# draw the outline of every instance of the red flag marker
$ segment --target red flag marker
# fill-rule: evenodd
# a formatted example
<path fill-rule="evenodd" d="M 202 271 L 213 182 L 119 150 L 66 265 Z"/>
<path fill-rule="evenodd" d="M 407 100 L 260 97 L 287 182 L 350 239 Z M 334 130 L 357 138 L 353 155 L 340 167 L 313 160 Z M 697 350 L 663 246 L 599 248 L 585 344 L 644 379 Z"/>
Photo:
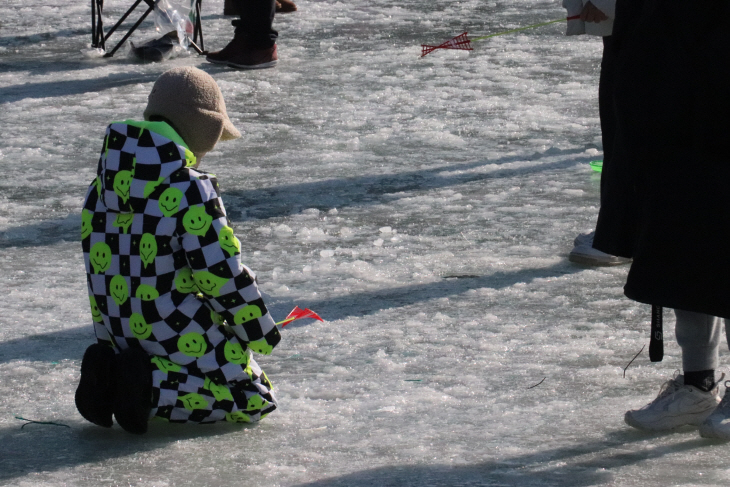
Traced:
<path fill-rule="evenodd" d="M 467 31 L 437 46 L 421 44 L 422 50 L 421 58 L 422 57 L 437 49 L 473 50 L 470 43 L 477 41 L 493 37 L 529 29 L 569 20 L 580 19 L 579 15 L 570 17 L 558 19 L 546 22 L 540 23 L 483 36 L 475 38 L 470 40 L 467 36 Z"/>
<path fill-rule="evenodd" d="M 285 319 L 275 324 L 283 326 L 282 328 L 293 321 L 298 319 L 311 318 L 320 321 L 324 321 L 318 314 L 311 310 L 307 308 L 303 310 L 297 306 L 289 313 Z"/>

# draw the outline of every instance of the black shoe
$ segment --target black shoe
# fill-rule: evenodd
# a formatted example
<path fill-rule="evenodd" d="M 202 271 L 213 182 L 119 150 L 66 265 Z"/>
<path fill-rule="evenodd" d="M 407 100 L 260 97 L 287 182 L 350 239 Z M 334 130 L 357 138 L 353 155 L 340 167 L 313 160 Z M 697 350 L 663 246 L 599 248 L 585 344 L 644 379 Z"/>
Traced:
<path fill-rule="evenodd" d="M 271 47 L 265 48 L 252 47 L 247 39 L 241 36 L 236 36 L 221 50 L 207 53 L 206 61 L 217 64 L 223 64 L 233 68 L 244 69 L 260 69 L 273 67 L 278 63 L 278 54 L 277 45 L 273 44 Z M 231 23 L 237 25 L 238 20 Z"/>
<path fill-rule="evenodd" d="M 152 405 L 152 368 L 149 356 L 142 349 L 130 348 L 121 352 L 117 358 L 115 375 L 116 379 L 116 384 L 113 405 L 114 418 L 125 431 L 136 434 L 142 434 L 147 431 L 149 416 Z"/>
<path fill-rule="evenodd" d="M 205 59 L 209 62 L 219 64 L 224 64 L 232 68 L 245 69 L 261 69 L 273 67 L 278 63 L 278 56 L 276 44 L 269 48 L 262 49 L 252 48 L 238 42 L 234 40 L 226 46 L 223 50 L 209 53 Z"/>
<path fill-rule="evenodd" d="M 230 67 L 241 69 L 263 69 L 273 67 L 278 63 L 277 45 L 275 43 L 272 47 L 261 49 L 251 48 L 240 52 L 228 59 L 226 64 Z"/>
<path fill-rule="evenodd" d="M 208 62 L 220 64 L 227 64 L 229 58 L 235 55 L 239 52 L 247 48 L 247 41 L 241 37 L 234 37 L 224 48 L 218 51 L 209 52 L 205 57 Z M 233 24 L 236 25 L 237 21 L 234 21 Z"/>
<path fill-rule="evenodd" d="M 80 414 L 87 420 L 97 425 L 108 428 L 113 426 L 112 414 L 113 410 L 112 403 L 114 395 L 114 375 L 115 351 L 107 345 L 95 344 L 88 347 L 84 354 L 81 367 L 81 378 L 75 394 L 75 404 Z"/>

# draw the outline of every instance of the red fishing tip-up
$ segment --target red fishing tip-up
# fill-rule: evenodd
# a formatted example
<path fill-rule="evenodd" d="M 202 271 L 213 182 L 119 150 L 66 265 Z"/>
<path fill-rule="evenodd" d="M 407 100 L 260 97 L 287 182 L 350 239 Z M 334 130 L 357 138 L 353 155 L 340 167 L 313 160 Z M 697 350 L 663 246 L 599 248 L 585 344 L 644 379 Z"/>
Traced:
<path fill-rule="evenodd" d="M 421 57 L 425 56 L 436 49 L 446 49 L 465 50 L 469 51 L 473 50 L 470 43 L 485 39 L 534 28 L 568 20 L 576 20 L 581 17 L 577 15 L 566 18 L 563 18 L 545 22 L 530 25 L 479 37 L 470 40 L 467 36 L 467 31 L 439 45 L 421 45 L 422 49 Z"/>
<path fill-rule="evenodd" d="M 421 44 L 422 50 L 421 58 L 436 49 L 445 49 L 468 50 L 474 50 L 471 46 L 471 42 L 466 35 L 469 33 L 465 32 L 437 46 L 425 45 Z"/>
<path fill-rule="evenodd" d="M 318 314 L 311 310 L 307 308 L 303 310 L 297 306 L 289 313 L 285 319 L 275 324 L 280 325 L 283 327 L 295 320 L 300 319 L 307 318 L 311 318 L 320 321 L 324 321 Z"/>

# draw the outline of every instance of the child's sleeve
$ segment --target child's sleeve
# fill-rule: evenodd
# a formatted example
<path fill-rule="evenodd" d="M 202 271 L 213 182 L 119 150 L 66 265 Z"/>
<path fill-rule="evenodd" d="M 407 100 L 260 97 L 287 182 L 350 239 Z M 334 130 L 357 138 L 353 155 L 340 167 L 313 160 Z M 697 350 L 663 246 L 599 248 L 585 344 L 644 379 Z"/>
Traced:
<path fill-rule="evenodd" d="M 567 11 L 567 17 L 569 18 L 578 16 L 581 14 L 583 7 L 583 0 L 563 0 L 562 5 Z M 566 34 L 568 36 L 585 34 L 585 23 L 579 18 L 573 18 L 567 21 Z"/>
<path fill-rule="evenodd" d="M 211 309 L 221 315 L 243 343 L 256 353 L 269 354 L 281 338 L 278 330 L 264 303 L 252 272 L 241 263 L 240 242 L 234 235 L 228 221 L 218 188 L 217 182 L 214 178 L 203 175 L 198 179 L 193 179 L 185 195 L 187 206 L 178 212 L 177 233 L 183 248 L 195 282 Z"/>

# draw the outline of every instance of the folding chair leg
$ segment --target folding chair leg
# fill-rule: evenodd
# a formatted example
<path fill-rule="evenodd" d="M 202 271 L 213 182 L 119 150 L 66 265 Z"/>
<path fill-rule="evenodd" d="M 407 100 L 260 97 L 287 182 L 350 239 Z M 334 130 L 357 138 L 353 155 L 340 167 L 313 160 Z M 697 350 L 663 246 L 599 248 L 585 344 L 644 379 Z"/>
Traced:
<path fill-rule="evenodd" d="M 136 8 L 143 0 L 136 0 L 134 4 L 130 7 L 110 30 L 105 36 L 105 40 L 109 38 L 116 30 Z M 150 11 L 154 9 L 154 2 L 151 0 L 144 0 L 148 5 L 148 11 L 143 15 L 143 19 L 148 15 Z M 138 21 L 132 28 L 129 32 L 133 32 L 142 21 Z"/>
<path fill-rule="evenodd" d="M 204 54 L 204 44 L 202 28 L 201 13 L 201 8 L 202 0 L 196 0 L 195 4 L 196 14 L 196 22 L 195 22 L 193 39 L 191 44 L 198 53 L 199 54 Z M 197 45 L 198 37 L 200 38 L 200 46 Z"/>
<path fill-rule="evenodd" d="M 91 0 L 92 14 L 92 47 L 106 50 L 105 43 L 127 18 L 143 1 L 147 4 L 148 8 L 140 18 L 114 47 L 111 51 L 107 52 L 103 57 L 112 57 L 116 52 L 155 8 L 156 0 L 136 0 L 134 4 L 129 8 L 119 20 L 105 35 L 102 20 L 103 4 L 104 0 Z M 195 0 L 195 6 L 196 18 L 193 30 L 193 39 L 189 41 L 191 46 L 195 49 L 198 54 L 205 54 L 204 47 L 201 16 L 202 0 Z M 198 37 L 200 41 L 198 46 Z"/>
<path fill-rule="evenodd" d="M 105 41 L 102 18 L 103 4 L 103 0 L 91 0 L 91 4 L 92 12 L 91 10 L 92 32 L 92 41 L 91 46 L 94 48 L 101 48 L 103 51 L 105 47 Z"/>
<path fill-rule="evenodd" d="M 144 0 L 148 4 L 148 8 L 145 12 L 116 45 L 112 50 L 104 55 L 104 57 L 112 57 L 115 53 L 132 34 L 154 9 L 154 4 L 153 0 Z M 143 0 L 138 0 L 135 3 L 110 30 L 105 36 L 105 40 L 109 38 L 109 37 L 121 24 Z"/>

